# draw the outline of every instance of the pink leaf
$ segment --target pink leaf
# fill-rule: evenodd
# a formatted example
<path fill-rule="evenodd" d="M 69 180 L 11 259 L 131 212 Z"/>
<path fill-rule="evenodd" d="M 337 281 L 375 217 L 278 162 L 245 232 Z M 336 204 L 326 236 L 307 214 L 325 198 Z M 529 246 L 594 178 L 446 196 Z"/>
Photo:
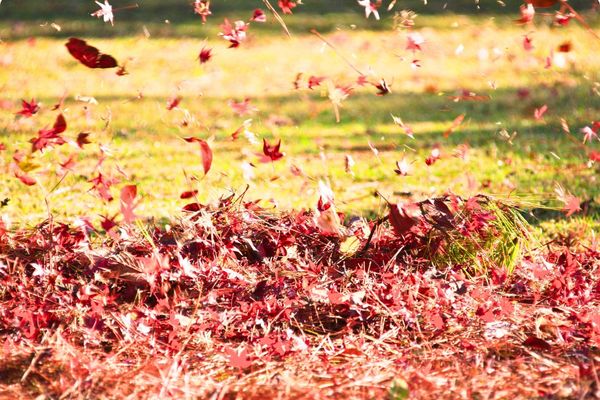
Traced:
<path fill-rule="evenodd" d="M 130 223 L 134 221 L 138 217 L 133 213 L 138 204 L 135 203 L 135 198 L 137 195 L 137 185 L 127 185 L 121 189 L 121 202 L 120 204 L 121 208 L 121 212 L 123 215 L 126 223 Z"/>
<path fill-rule="evenodd" d="M 253 363 L 248 358 L 248 353 L 245 348 L 238 352 L 235 349 L 229 348 L 225 350 L 229 358 L 229 365 L 235 368 L 244 369 L 250 367 Z"/>
<path fill-rule="evenodd" d="M 534 118 L 537 120 L 541 120 L 548 109 L 547 105 L 544 105 L 539 108 L 536 108 L 534 111 Z"/>

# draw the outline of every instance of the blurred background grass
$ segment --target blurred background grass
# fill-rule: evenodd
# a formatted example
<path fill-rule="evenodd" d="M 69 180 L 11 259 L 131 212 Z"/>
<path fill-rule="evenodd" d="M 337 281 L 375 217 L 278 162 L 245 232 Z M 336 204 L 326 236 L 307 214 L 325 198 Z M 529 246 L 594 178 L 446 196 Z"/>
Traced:
<path fill-rule="evenodd" d="M 9 149 L 3 153 L 1 198 L 11 199 L 2 212 L 16 221 L 35 222 L 46 216 L 46 196 L 51 212 L 62 217 L 113 215 L 119 204 L 102 204 L 89 189 L 91 174 L 98 157 L 98 143 L 110 149 L 111 155 L 103 170 L 128 182 L 137 182 L 143 199 L 139 210 L 142 215 L 171 219 L 186 202 L 178 198 L 182 191 L 197 187 L 201 201 L 209 201 L 250 184 L 248 198 L 264 198 L 284 207 L 313 207 L 318 196 L 315 190 L 319 179 L 330 182 L 342 210 L 354 215 L 373 216 L 384 209 L 376 190 L 393 199 L 420 199 L 450 190 L 466 195 L 479 192 L 516 196 L 546 204 L 553 201 L 555 183 L 560 183 L 590 205 L 589 223 L 596 221 L 598 197 L 598 165 L 586 166 L 586 153 L 563 133 L 560 120 L 565 119 L 580 142 L 580 129 L 599 117 L 598 75 L 600 43 L 574 21 L 566 28 L 553 27 L 550 16 L 539 15 L 535 28 L 515 24 L 520 2 L 431 2 L 426 6 L 420 1 L 399 2 L 394 10 L 411 9 L 418 13 L 415 29 L 427 39 L 421 54 L 406 51 L 406 32 L 392 30 L 394 12 L 381 11 L 382 21 L 364 18 L 364 10 L 353 1 L 305 1 L 284 18 L 293 38 L 284 37 L 280 26 L 269 14 L 269 23 L 251 25 L 249 40 L 238 49 L 227 49 L 228 44 L 217 36 L 223 19 L 248 19 L 254 7 L 264 8 L 262 1 L 215 1 L 206 25 L 192 12 L 192 1 L 112 1 L 113 7 L 140 6 L 115 12 L 115 27 L 89 15 L 99 8 L 93 1 L 3 1 L 0 7 L 0 88 L 0 139 Z M 50 108 L 66 94 L 64 110 L 69 126 L 66 136 L 73 138 L 81 131 L 90 132 L 93 143 L 80 152 L 68 144 L 34 158 L 39 186 L 25 187 L 9 173 L 12 152 L 30 148 L 28 140 L 56 117 Z M 326 91 L 292 90 L 297 73 L 328 76 L 346 85 L 356 81 L 356 73 L 308 31 L 317 28 L 361 69 L 392 84 L 392 94 L 376 98 L 373 86 L 358 89 L 342 106 L 340 123 L 336 123 Z M 78 36 L 127 64 L 129 75 L 120 78 L 112 71 L 89 70 L 75 61 L 64 48 L 65 37 Z M 260 138 L 281 139 L 286 158 L 271 165 L 256 162 L 262 145 L 249 143 L 243 134 L 235 143 L 229 137 L 248 117 L 254 119 L 250 130 Z M 184 136 L 213 137 L 214 167 L 204 179 L 197 148 L 180 139 Z M 43 103 L 42 112 L 30 120 L 14 117 L 21 99 L 34 97 Z M 563 67 L 544 68 L 546 58 L 567 40 L 574 46 Z M 252 116 L 238 117 L 227 106 L 227 101 L 247 98 L 260 110 Z M 50 195 L 60 176 L 56 163 L 73 155 L 79 164 Z M 580 9 L 594 28 L 598 20 L 588 1 L 569 2 Z M 403 177 L 394 174 L 395 162 L 404 157 L 413 165 L 411 176 Z M 423 162 L 435 144 L 441 146 L 443 158 L 429 168 Z M 402 118 L 416 132 L 413 140 L 392 122 L 391 113 Z M 215 58 L 201 67 L 196 54 L 204 46 L 214 48 Z M 442 135 L 460 113 L 466 115 L 463 125 L 447 139 Z M 489 97 L 488 101 L 454 101 L 465 90 Z M 241 164 L 253 162 L 255 175 L 251 182 L 243 177 Z M 182 96 L 180 109 L 167 112 L 165 103 L 174 96 Z M 525 34 L 532 36 L 535 49 L 528 53 L 521 45 Z M 351 173 L 344 171 L 345 157 L 350 155 L 356 163 Z M 542 120 L 533 119 L 534 109 L 549 106 Z M 98 104 L 75 100 L 79 96 L 93 97 Z M 300 177 L 291 172 L 292 165 L 305 172 Z M 543 212 L 542 218 L 558 218 L 560 214 Z M 419 58 L 421 67 L 411 68 L 413 58 Z M 469 148 L 465 159 L 453 156 Z M 503 133 L 516 134 L 510 142 Z M 180 126 L 187 117 L 189 126 Z M 118 184 L 112 192 L 118 197 Z M 126 176 L 115 171 L 117 165 Z"/>

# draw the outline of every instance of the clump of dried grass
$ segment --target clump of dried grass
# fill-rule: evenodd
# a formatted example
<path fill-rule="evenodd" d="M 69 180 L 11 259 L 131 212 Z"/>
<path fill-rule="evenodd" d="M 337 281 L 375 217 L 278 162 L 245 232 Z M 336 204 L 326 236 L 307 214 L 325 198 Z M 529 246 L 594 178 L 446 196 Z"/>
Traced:
<path fill-rule="evenodd" d="M 437 266 L 462 266 L 465 272 L 470 275 L 487 275 L 492 271 L 512 274 L 519 261 L 531 246 L 532 236 L 530 227 L 517 206 L 482 196 L 469 200 L 473 206 L 462 208 L 452 215 L 450 227 L 435 227 L 428 232 L 428 240 L 432 250 L 435 242 L 435 251 L 431 251 L 431 260 Z"/>

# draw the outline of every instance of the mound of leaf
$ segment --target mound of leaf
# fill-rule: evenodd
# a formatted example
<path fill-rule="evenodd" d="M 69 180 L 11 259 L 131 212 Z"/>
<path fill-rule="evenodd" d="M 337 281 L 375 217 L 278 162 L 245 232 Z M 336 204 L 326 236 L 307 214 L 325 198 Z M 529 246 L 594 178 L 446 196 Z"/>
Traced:
<path fill-rule="evenodd" d="M 30 399 L 40 396 L 71 398 L 124 397 L 272 398 L 278 395 L 288 398 L 404 398 L 410 394 L 420 398 L 463 397 L 516 398 L 584 398 L 598 394 L 600 327 L 600 263 L 597 247 L 558 246 L 522 251 L 526 233 L 515 209 L 485 198 L 462 199 L 450 196 L 409 205 L 392 206 L 389 216 L 376 221 L 352 219 L 339 235 L 323 231 L 318 211 L 275 213 L 238 198 L 227 198 L 214 208 L 195 203 L 177 224 L 163 227 L 123 225 L 102 233 L 85 224 L 76 227 L 49 221 L 29 231 L 0 230 L 0 339 L 3 362 L 0 366 L 0 395 Z"/>

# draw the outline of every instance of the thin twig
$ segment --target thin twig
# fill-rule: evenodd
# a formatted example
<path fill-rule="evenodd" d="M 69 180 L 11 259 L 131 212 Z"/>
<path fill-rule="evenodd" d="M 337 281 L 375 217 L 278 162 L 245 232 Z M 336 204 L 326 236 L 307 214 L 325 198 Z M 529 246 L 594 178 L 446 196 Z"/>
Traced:
<path fill-rule="evenodd" d="M 263 0 L 263 2 L 268 9 L 272 12 L 275 18 L 280 24 L 283 28 L 287 36 L 291 38 L 291 34 L 288 29 L 284 21 L 274 7 L 270 4 L 269 0 Z"/>
<path fill-rule="evenodd" d="M 352 64 L 350 60 L 345 56 L 332 44 L 326 39 L 315 29 L 311 29 L 311 31 L 310 32 L 316 36 L 335 52 L 340 58 L 346 62 L 348 66 L 349 66 L 361 76 L 365 76 L 365 74 L 360 71 L 356 66 Z"/>

